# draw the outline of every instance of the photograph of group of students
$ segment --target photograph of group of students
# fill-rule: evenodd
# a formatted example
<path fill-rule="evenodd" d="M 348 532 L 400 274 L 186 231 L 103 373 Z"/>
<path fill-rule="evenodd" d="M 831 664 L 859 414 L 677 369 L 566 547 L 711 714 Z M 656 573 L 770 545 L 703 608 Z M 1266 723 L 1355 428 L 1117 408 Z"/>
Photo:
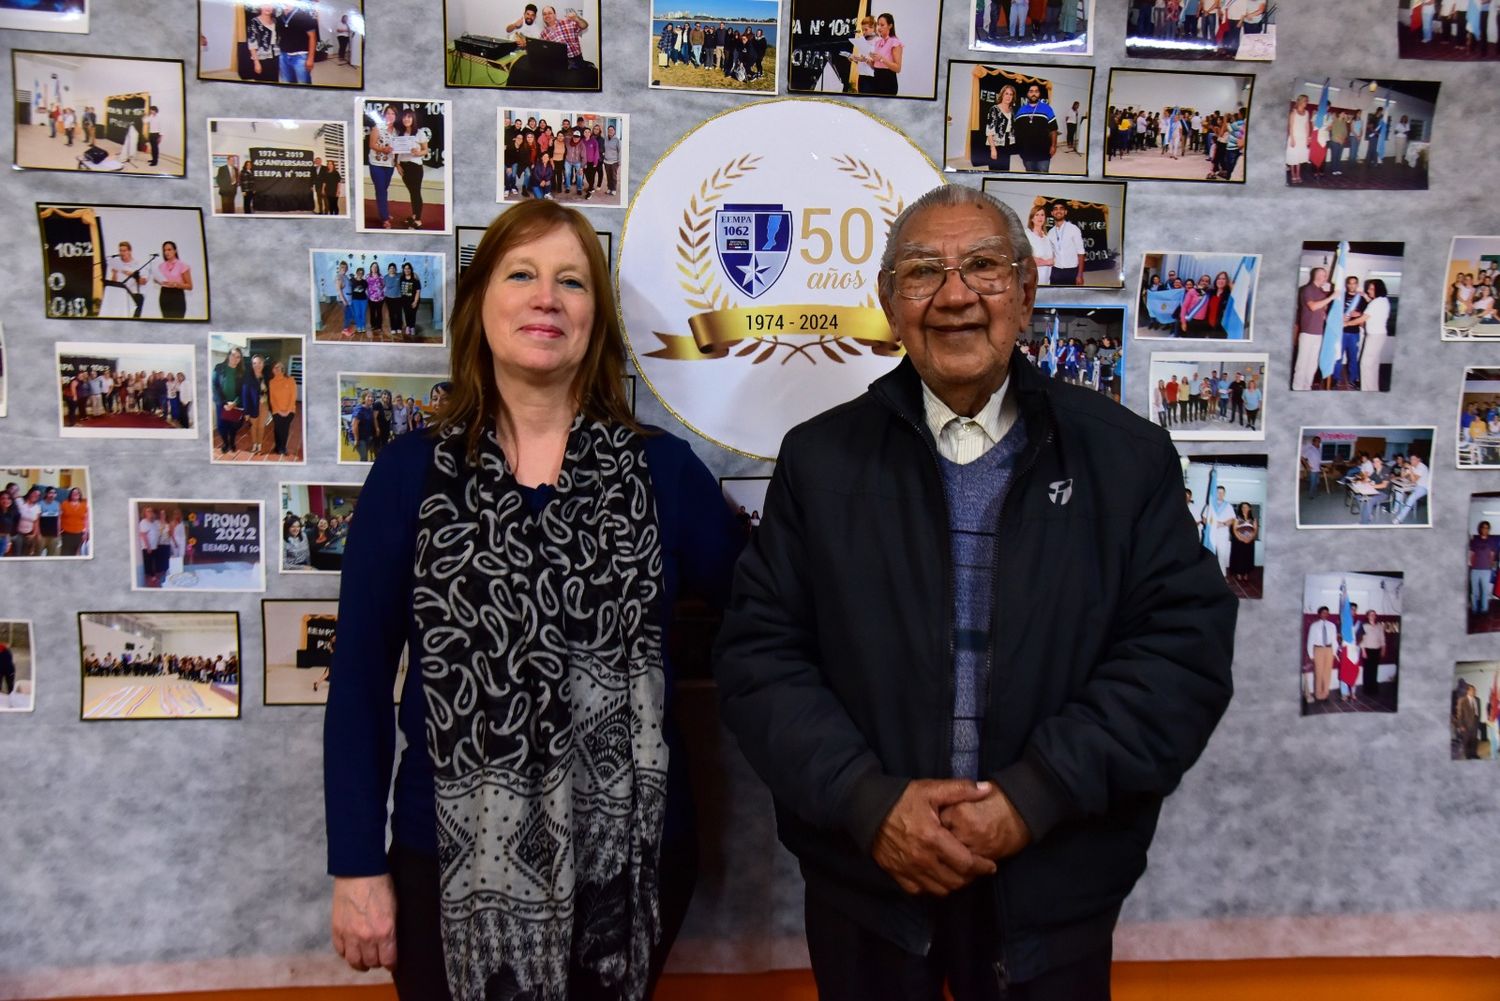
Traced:
<path fill-rule="evenodd" d="M 263 653 L 264 678 L 263 697 L 264 705 L 326 705 L 329 696 L 330 672 L 337 628 L 338 601 L 323 599 L 262 599 Z M 407 671 L 407 660 L 403 649 L 393 688 L 393 702 L 399 702 Z"/>
<path fill-rule="evenodd" d="M 1001 65 L 954 60 L 949 62 L 944 162 L 946 170 L 1087 176 L 1088 170 L 1088 117 L 1092 99 L 1093 69 L 1088 67 Z"/>
<path fill-rule="evenodd" d="M 281 539 L 282 545 L 279 570 L 283 573 L 341 573 L 344 547 L 362 485 L 353 483 L 285 482 L 280 485 Z"/>
<path fill-rule="evenodd" d="M 180 177 L 186 174 L 184 67 L 180 60 L 86 55 L 17 49 L 12 51 L 15 121 L 14 164 L 23 168 Z"/>
<path fill-rule="evenodd" d="M 188 718 L 239 718 L 240 712 L 241 673 L 238 613 L 232 612 L 107 611 L 78 613 L 82 720 L 154 720 Z"/>
<path fill-rule="evenodd" d="M 173 499 L 131 499 L 129 524 L 132 532 L 132 590 L 265 591 L 265 557 L 262 539 L 262 506 L 260 501 Z"/>
<path fill-rule="evenodd" d="M 321 343 L 389 343 L 440 347 L 446 344 L 446 254 L 383 250 L 311 249 L 311 321 L 314 340 Z"/>
<path fill-rule="evenodd" d="M 1240 599 L 1259 599 L 1263 597 L 1265 554 L 1264 524 L 1268 492 L 1267 456 L 1252 454 L 1207 454 L 1181 457 L 1187 508 L 1198 526 L 1204 548 L 1214 554 L 1228 586 Z"/>
<path fill-rule="evenodd" d="M 825 93 L 861 97 L 889 97 L 931 99 L 936 97 L 941 9 L 940 0 L 790 0 L 791 51 L 787 89 L 794 93 Z"/>
<path fill-rule="evenodd" d="M 1403 268 L 1404 244 L 1396 242 L 1307 241 L 1302 244 L 1292 336 L 1293 371 L 1290 387 L 1296 391 L 1390 391 L 1396 352 L 1395 337 Z"/>
<path fill-rule="evenodd" d="M 215 216 L 346 219 L 350 213 L 344 183 L 347 176 L 346 156 L 348 123 L 340 121 L 277 119 L 208 119 L 209 172 L 211 213 Z"/>
<path fill-rule="evenodd" d="M 970 49 L 1030 52 L 1051 55 L 1091 55 L 1093 51 L 1092 27 L 1096 0 L 976 0 L 969 36 Z"/>
<path fill-rule="evenodd" d="M 1103 133 L 1106 152 L 1104 176 L 1146 179 L 1243 183 L 1246 178 L 1246 149 L 1254 76 L 1241 74 L 1111 69 Z"/>
<path fill-rule="evenodd" d="M 214 432 L 210 446 L 211 461 L 235 463 L 260 462 L 301 463 L 305 461 L 304 341 L 302 336 L 214 332 L 209 337 L 209 399 L 214 415 Z"/>
<path fill-rule="evenodd" d="M 1126 18 L 1126 54 L 1132 57 L 1165 59 L 1265 61 L 1274 60 L 1276 47 L 1276 16 L 1280 5 L 1273 0 L 1129 0 Z"/>
<path fill-rule="evenodd" d="M 1500 337 L 1500 313 L 1497 309 L 1497 297 L 1500 293 L 1500 236 L 1454 236 L 1446 269 L 1445 292 L 1442 313 L 1442 340 L 1488 339 Z"/>
<path fill-rule="evenodd" d="M 1259 255 L 1180 251 L 1172 252 L 1146 252 L 1143 257 L 1135 322 L 1135 337 L 1149 339 L 1203 339 L 1241 341 L 1252 340 L 1254 308 L 1260 261 Z"/>
<path fill-rule="evenodd" d="M 497 132 L 499 147 L 496 202 L 508 203 L 539 197 L 577 206 L 623 208 L 628 190 L 629 130 L 628 115 L 605 112 L 504 108 L 498 109 Z"/>
<path fill-rule="evenodd" d="M 1458 468 L 1500 468 L 1500 368 L 1468 367 L 1464 371 L 1460 400 L 1456 444 L 1456 460 Z"/>
<path fill-rule="evenodd" d="M 280 0 L 266 4 L 253 0 L 198 0 L 199 52 L 197 76 L 200 80 L 358 90 L 363 86 L 365 23 L 362 0 Z"/>
<path fill-rule="evenodd" d="M 65 33 L 89 33 L 89 0 L 0 0 L 0 30 L 30 30 Z"/>
<path fill-rule="evenodd" d="M 1126 184 L 1115 182 L 1061 182 L 984 178 L 981 189 L 1011 207 L 1024 222 L 1038 276 L 1038 286 L 1120 288 L 1124 286 L 1123 258 Z"/>
<path fill-rule="evenodd" d="M 1037 302 L 1029 326 L 1020 332 L 1018 345 L 1023 354 L 1047 376 L 1095 390 L 1121 403 L 1126 369 L 1126 343 L 1124 337 L 1124 307 L 1109 305 L 1069 305 Z"/>
<path fill-rule="evenodd" d="M 1500 492 L 1477 492 L 1471 494 L 1468 507 L 1468 545 L 1465 587 L 1467 606 L 1467 634 L 1500 632 L 1500 570 Z"/>
<path fill-rule="evenodd" d="M 1467 61 L 1500 59 L 1500 9 L 1485 0 L 1396 0 L 1398 53 L 1400 58 Z"/>
<path fill-rule="evenodd" d="M 1264 440 L 1268 355 L 1263 353 L 1157 352 L 1151 355 L 1148 377 L 1150 420 L 1168 430 L 1173 440 Z"/>
<path fill-rule="evenodd" d="M 190 344 L 87 342 L 59 342 L 55 345 L 61 438 L 122 438 L 191 439 L 197 436 L 195 347 Z"/>
<path fill-rule="evenodd" d="M 702 0 L 686 9 L 672 0 L 651 0 L 648 83 L 657 88 L 740 93 L 764 96 L 778 93 L 780 47 L 778 43 L 781 0 Z M 843 8 L 854 6 L 846 2 L 825 5 Z"/>
<path fill-rule="evenodd" d="M 1297 528 L 1332 529 L 1424 528 L 1432 526 L 1431 504 L 1433 427 L 1302 427 L 1299 438 Z"/>
<path fill-rule="evenodd" d="M 339 398 L 339 424 L 338 463 L 343 464 L 371 464 L 384 446 L 397 437 L 431 427 L 448 394 L 450 385 L 443 375 L 340 372 L 338 376 Z"/>
<path fill-rule="evenodd" d="M 0 559 L 87 559 L 93 556 L 90 493 L 87 467 L 17 467 L 0 470 L 5 485 L 0 492 Z"/>
<path fill-rule="evenodd" d="M 601 85 L 601 14 L 599 0 L 570 0 L 564 3 L 517 0 L 444 0 L 446 83 L 449 87 L 503 88 L 525 90 L 598 91 Z"/>
<path fill-rule="evenodd" d="M 1450 756 L 1452 760 L 1473 760 L 1500 761 L 1500 661 L 1464 661 L 1455 664 L 1450 717 Z"/>
<path fill-rule="evenodd" d="M 1305 575 L 1303 598 L 1301 676 L 1302 716 L 1312 716 L 1336 713 L 1397 712 L 1401 629 L 1403 572 L 1328 572 Z"/>
<path fill-rule="evenodd" d="M 358 232 L 379 232 L 387 230 L 449 234 L 452 224 L 451 136 L 452 112 L 451 101 L 355 98 L 356 136 L 362 149 L 361 200 L 355 211 Z M 399 176 L 400 186 L 392 184 Z"/>
<path fill-rule="evenodd" d="M 206 322 L 209 318 L 209 283 L 201 209 L 159 206 L 36 204 L 45 278 L 41 284 L 47 318 Z"/>
<path fill-rule="evenodd" d="M 1319 80 L 1303 77 L 1296 82 L 1287 117 L 1286 184 L 1345 189 L 1425 190 L 1428 186 L 1430 141 L 1439 89 L 1437 82 L 1411 81 L 1368 78 Z"/>
<path fill-rule="evenodd" d="M 35 653 L 31 621 L 8 619 L 0 621 L 0 712 L 29 712 L 35 709 Z"/>

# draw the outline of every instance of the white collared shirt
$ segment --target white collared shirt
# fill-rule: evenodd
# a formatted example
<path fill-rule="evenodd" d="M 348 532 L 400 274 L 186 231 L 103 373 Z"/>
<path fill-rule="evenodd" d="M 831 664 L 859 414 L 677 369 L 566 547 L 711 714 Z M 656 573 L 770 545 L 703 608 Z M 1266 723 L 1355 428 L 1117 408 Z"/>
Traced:
<path fill-rule="evenodd" d="M 1006 381 L 972 418 L 959 415 L 949 407 L 923 382 L 922 389 L 924 412 L 927 425 L 937 443 L 939 454 L 944 458 L 962 466 L 979 458 L 1001 441 L 1015 422 L 1017 416 L 1015 401 L 1008 393 L 1009 375 Z"/>

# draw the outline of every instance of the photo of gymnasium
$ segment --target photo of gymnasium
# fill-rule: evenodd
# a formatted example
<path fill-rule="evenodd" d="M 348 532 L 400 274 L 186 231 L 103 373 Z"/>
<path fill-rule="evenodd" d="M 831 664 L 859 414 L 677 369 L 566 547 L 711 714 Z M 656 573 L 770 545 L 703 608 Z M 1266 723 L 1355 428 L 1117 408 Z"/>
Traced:
<path fill-rule="evenodd" d="M 82 687 L 81 717 L 85 720 L 207 718 L 238 718 L 240 700 L 240 676 L 238 615 L 232 612 L 79 612 Z"/>

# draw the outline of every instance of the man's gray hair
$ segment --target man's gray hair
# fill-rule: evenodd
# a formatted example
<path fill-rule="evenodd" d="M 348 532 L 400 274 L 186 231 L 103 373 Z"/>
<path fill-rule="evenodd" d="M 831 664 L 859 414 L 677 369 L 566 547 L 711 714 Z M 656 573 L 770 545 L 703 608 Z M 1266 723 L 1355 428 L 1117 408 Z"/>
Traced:
<path fill-rule="evenodd" d="M 918 213 L 931 207 L 977 205 L 989 207 L 1000 215 L 1005 225 L 1005 235 L 1011 247 L 1011 256 L 1018 266 L 1017 275 L 1023 276 L 1033 269 L 1033 256 L 1025 225 L 1015 211 L 1002 201 L 977 188 L 955 183 L 946 183 L 930 190 L 906 206 L 892 222 L 880 263 L 880 289 L 889 294 L 892 271 L 904 248 L 902 233 L 909 220 Z"/>

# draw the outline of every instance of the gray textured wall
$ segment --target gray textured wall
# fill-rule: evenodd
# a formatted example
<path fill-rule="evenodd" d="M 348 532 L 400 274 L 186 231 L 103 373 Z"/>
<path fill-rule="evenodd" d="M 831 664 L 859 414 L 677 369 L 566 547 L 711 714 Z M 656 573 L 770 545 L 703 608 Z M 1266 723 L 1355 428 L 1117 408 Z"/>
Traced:
<path fill-rule="evenodd" d="M 1494 658 L 1494 638 L 1464 636 L 1464 510 L 1470 491 L 1500 488 L 1500 475 L 1454 471 L 1451 422 L 1464 364 L 1500 365 L 1500 346 L 1439 344 L 1437 317 L 1450 235 L 1500 231 L 1493 198 L 1496 64 L 1396 63 L 1393 0 L 1332 4 L 1295 0 L 1282 6 L 1280 58 L 1257 73 L 1245 187 L 1131 182 L 1126 261 L 1132 287 L 1079 300 L 1130 302 L 1141 252 L 1154 249 L 1231 250 L 1264 254 L 1254 349 L 1271 353 L 1275 421 L 1266 435 L 1272 476 L 1265 600 L 1242 606 L 1234 703 L 1204 758 L 1166 808 L 1148 874 L 1127 907 L 1119 954 L 1149 958 L 1500 951 L 1492 833 L 1500 822 L 1500 768 L 1448 762 L 1447 695 L 1454 660 Z M 35 714 L 0 717 L 0 803 L 6 847 L 0 883 L 0 997 L 351 980 L 327 951 L 319 709 L 262 706 L 259 596 L 131 595 L 127 584 L 125 499 L 168 494 L 257 498 L 276 511 L 276 469 L 210 466 L 206 442 L 59 441 L 51 346 L 59 339 L 206 340 L 208 327 L 64 322 L 42 319 L 34 200 L 207 205 L 205 116 L 350 118 L 353 94 L 196 82 L 194 4 L 187 0 L 100 0 L 88 36 L 4 32 L 4 46 L 181 57 L 188 61 L 189 176 L 181 181 L 19 172 L 0 185 L 0 266 L 11 402 L 0 428 L 0 465 L 90 465 L 100 555 L 86 564 L 6 563 L 2 617 L 35 620 L 39 688 Z M 773 837 L 766 796 L 716 728 L 710 691 L 690 691 L 683 704 L 694 712 L 700 786 L 718 793 L 706 809 L 708 851 L 699 896 L 676 958 L 679 968 L 747 969 L 800 963 L 800 881 Z M 243 719 L 227 722 L 80 724 L 75 611 L 133 607 L 238 609 L 247 669 Z M 1282 184 L 1283 103 L 1297 74 L 1442 79 L 1429 192 L 1372 193 L 1292 190 Z M 1392 394 L 1325 397 L 1287 394 L 1296 257 L 1303 239 L 1405 240 L 1405 279 Z M 1359 534 L 1297 531 L 1291 506 L 1299 424 L 1333 421 L 1351 424 L 1438 424 L 1434 530 Z M 1302 574 L 1329 569 L 1402 569 L 1407 573 L 1400 713 L 1300 719 L 1297 675 Z M 308 296 L 307 246 L 379 247 L 398 240 L 354 235 L 350 222 L 207 220 L 215 330 L 303 332 Z M 494 215 L 494 91 L 443 91 L 439 5 L 370 0 L 367 93 L 451 97 L 457 109 L 457 222 L 482 225 Z M 635 183 L 680 134 L 737 98 L 643 88 L 646 22 L 641 0 L 604 0 L 605 91 L 581 97 L 537 94 L 527 102 L 631 112 Z M 335 371 L 431 371 L 434 355 L 400 347 L 309 346 L 310 462 L 291 479 L 349 479 L 333 460 Z M 1123 0 L 1101 0 L 1094 57 L 1098 71 L 1092 111 L 1101 114 L 1108 66 L 1123 65 Z M 942 102 L 867 102 L 940 158 Z M 949 1 L 944 12 L 942 58 L 965 58 L 967 4 Z M 331 597 L 336 582 L 270 575 L 269 596 Z M 766 469 L 697 441 L 697 452 L 722 475 L 761 475 Z M 1138 408 L 1151 345 L 1132 344 L 1127 402 Z M 451 238 L 401 238 L 400 247 L 451 252 Z M 669 427 L 673 422 L 644 391 L 640 413 Z M 619 232 L 622 212 L 594 211 L 598 228 Z M 1250 451 L 1198 442 L 1185 452 Z"/>

